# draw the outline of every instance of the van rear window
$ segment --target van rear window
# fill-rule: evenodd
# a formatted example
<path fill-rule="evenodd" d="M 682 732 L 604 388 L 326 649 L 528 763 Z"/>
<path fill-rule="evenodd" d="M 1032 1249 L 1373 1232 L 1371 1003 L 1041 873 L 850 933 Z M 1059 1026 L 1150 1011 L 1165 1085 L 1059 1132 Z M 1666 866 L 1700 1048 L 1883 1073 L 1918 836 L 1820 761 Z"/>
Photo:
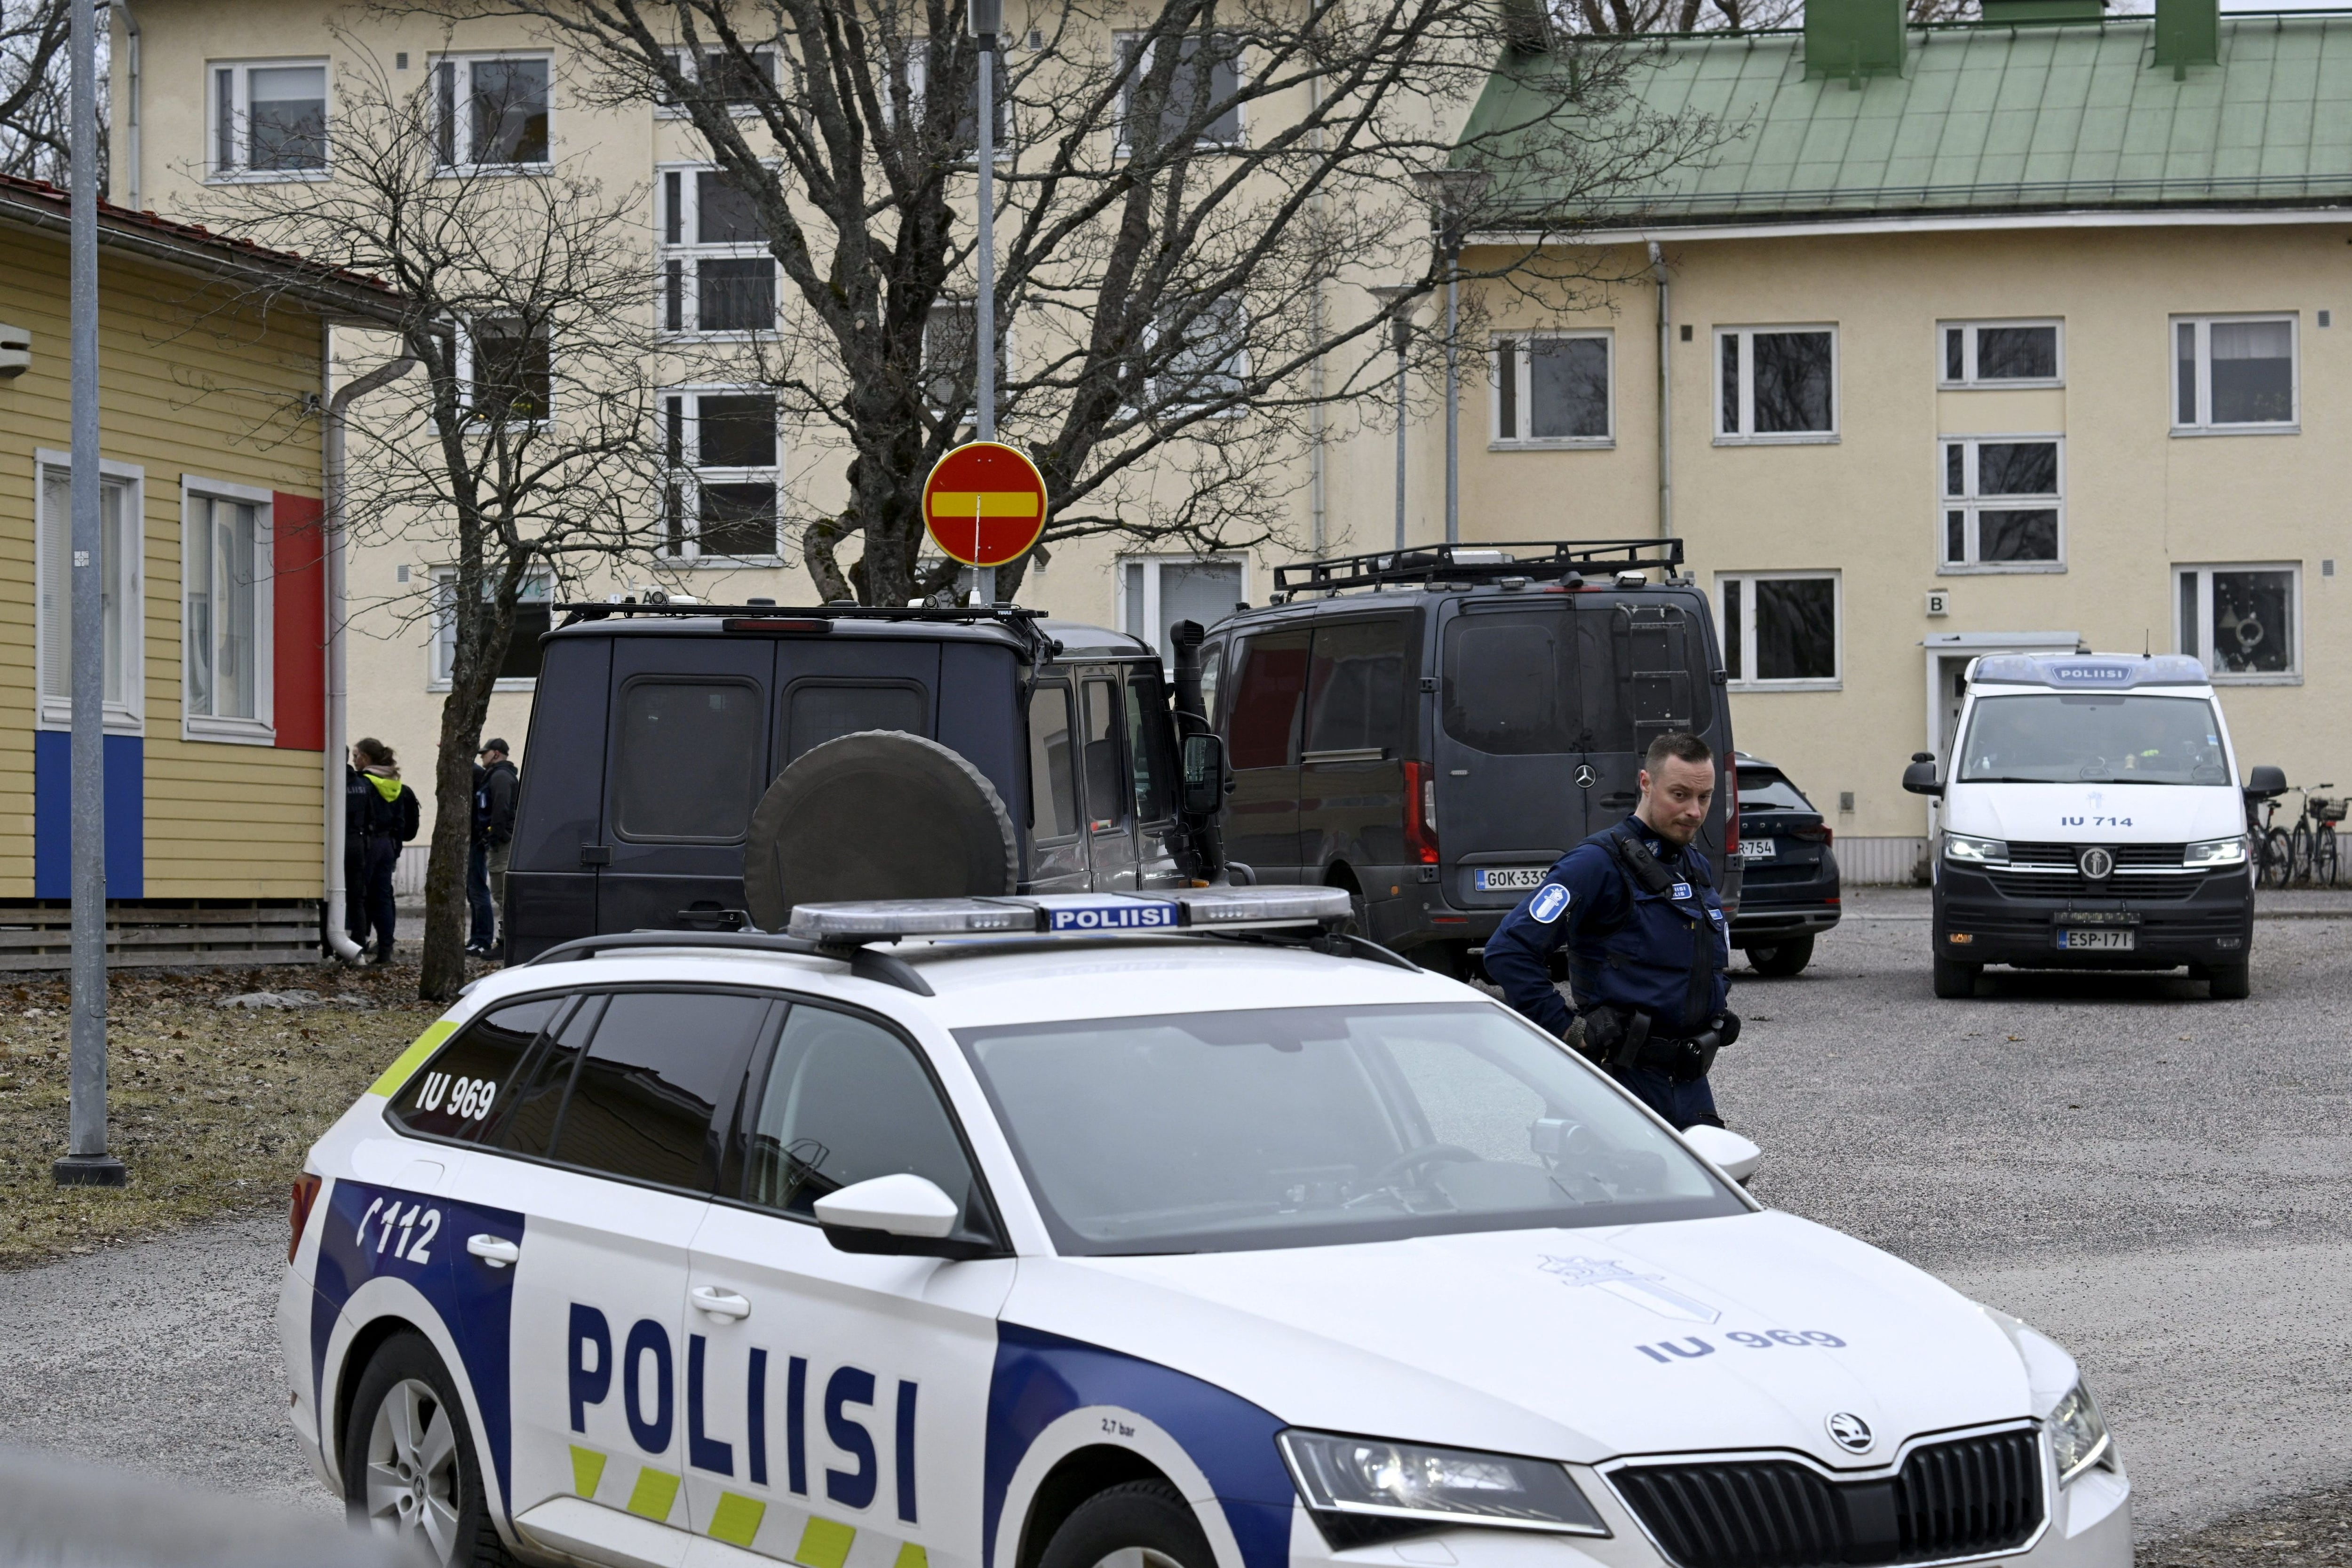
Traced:
<path fill-rule="evenodd" d="M 621 696 L 613 771 L 617 833 L 637 841 L 732 842 L 742 838 L 763 780 L 764 725 L 761 692 L 753 683 L 638 679 L 628 683 Z"/>
<path fill-rule="evenodd" d="M 900 731 L 924 737 L 929 736 L 929 708 L 926 693 L 915 685 L 802 681 L 791 688 L 786 700 L 787 763 L 820 744 L 845 735 L 867 731 Z"/>
<path fill-rule="evenodd" d="M 1688 613 L 1677 605 L 1601 605 L 1462 613 L 1448 622 L 1444 640 L 1443 721 L 1449 736 L 1479 751 L 1503 755 L 1639 752 L 1657 734 L 1675 730 L 1705 731 L 1712 719 L 1704 637 Z"/>

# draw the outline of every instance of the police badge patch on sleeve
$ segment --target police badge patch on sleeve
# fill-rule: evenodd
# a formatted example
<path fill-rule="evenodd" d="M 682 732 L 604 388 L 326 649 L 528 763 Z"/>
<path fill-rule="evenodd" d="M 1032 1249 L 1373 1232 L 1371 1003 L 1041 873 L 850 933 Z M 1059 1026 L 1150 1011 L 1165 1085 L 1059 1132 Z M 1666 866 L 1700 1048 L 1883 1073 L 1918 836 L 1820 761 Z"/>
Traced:
<path fill-rule="evenodd" d="M 1548 883 L 1538 890 L 1529 902 L 1528 910 L 1530 917 L 1540 923 L 1552 924 L 1567 909 L 1570 902 L 1570 894 L 1566 887 L 1559 883 Z"/>
<path fill-rule="evenodd" d="M 1685 881 L 1675 881 L 1669 890 L 1669 899 L 1675 901 L 1686 900 L 1691 895 L 1691 885 Z"/>

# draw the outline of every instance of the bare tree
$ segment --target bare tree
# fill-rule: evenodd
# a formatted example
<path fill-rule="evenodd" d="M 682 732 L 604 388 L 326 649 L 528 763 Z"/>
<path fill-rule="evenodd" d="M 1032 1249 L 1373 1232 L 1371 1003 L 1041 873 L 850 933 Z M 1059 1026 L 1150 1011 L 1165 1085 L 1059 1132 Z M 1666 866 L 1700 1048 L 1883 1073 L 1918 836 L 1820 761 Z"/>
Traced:
<path fill-rule="evenodd" d="M 999 430 L 1036 458 L 1049 489 L 1049 542 L 1106 533 L 1162 548 L 1234 549 L 1284 537 L 1309 428 L 1387 388 L 1386 330 L 1360 290 L 1406 277 L 1424 294 L 1441 280 L 1412 174 L 1499 153 L 1568 201 L 1511 216 L 1522 243 L 1482 275 L 1503 276 L 1574 229 L 1577 215 L 1703 153 L 1721 130 L 1700 116 L 1647 113 L 1625 89 L 1645 47 L 1583 42 L 1579 69 L 1535 76 L 1540 110 L 1455 132 L 1503 51 L 1549 46 L 1487 0 L 1162 0 L 1137 8 L 1044 0 L 993 57 L 1000 105 L 995 317 L 1006 334 Z M 973 413 L 974 159 L 979 51 L 957 0 L 375 0 L 383 14 L 528 17 L 586 64 L 582 93 L 606 105 L 672 104 L 705 142 L 728 200 L 785 282 L 777 328 L 734 350 L 741 374 L 774 386 L 785 416 L 845 458 L 845 492 L 799 500 L 803 557 L 822 595 L 894 605 L 951 583 L 951 564 L 921 560 L 920 485 L 937 458 L 968 434 Z M 690 258 L 672 275 L 682 331 L 709 310 Z M 1565 289 L 1579 282 L 1554 253 L 1549 275 Z M 1025 561 L 998 580 L 1010 595 Z"/>
<path fill-rule="evenodd" d="M 69 0 L 0 0 L 0 174 L 45 179 L 61 184 L 69 155 L 68 116 L 68 41 L 70 16 Z M 105 180 L 103 148 L 106 117 L 101 102 L 100 181 Z M 105 68 L 100 61 L 99 88 L 104 92 Z"/>
<path fill-rule="evenodd" d="M 446 616 L 452 641 L 433 779 L 436 815 L 427 877 L 423 995 L 446 1000 L 462 983 L 473 765 L 493 688 L 510 645 L 518 603 L 536 579 L 570 579 L 597 563 L 644 555 L 659 488 L 648 403 L 642 190 L 614 194 L 560 162 L 514 178 L 547 160 L 547 82 L 520 77 L 504 83 L 464 126 L 453 126 L 429 90 L 401 94 L 364 64 L 340 75 L 331 180 L 230 186 L 208 204 L 214 226 L 299 251 L 314 261 L 382 278 L 405 300 L 388 353 L 415 359 L 424 368 L 370 397 L 355 421 L 346 499 L 352 540 L 418 543 L 448 563 L 446 575 L 394 607 L 408 620 Z"/>

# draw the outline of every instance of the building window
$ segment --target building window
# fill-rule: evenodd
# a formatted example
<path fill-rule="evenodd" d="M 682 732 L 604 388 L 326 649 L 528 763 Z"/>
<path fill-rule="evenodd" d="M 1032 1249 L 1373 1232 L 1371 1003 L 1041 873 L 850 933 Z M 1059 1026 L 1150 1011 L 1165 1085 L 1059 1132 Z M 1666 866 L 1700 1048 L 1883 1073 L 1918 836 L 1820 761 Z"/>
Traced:
<path fill-rule="evenodd" d="M 726 106 L 733 115 L 757 113 L 757 106 L 770 94 L 777 79 L 778 53 L 772 47 L 751 49 L 750 61 L 725 48 L 704 48 L 698 60 L 692 52 L 679 48 L 671 55 L 678 72 L 702 94 Z M 670 118 L 684 117 L 686 110 L 682 101 L 666 94 L 657 100 L 656 114 Z"/>
<path fill-rule="evenodd" d="M 272 573 L 270 492 L 261 489 L 189 479 L 183 488 L 183 729 L 187 738 L 268 742 L 274 739 L 271 683 Z"/>
<path fill-rule="evenodd" d="M 2293 316 L 2174 319 L 2174 430 L 2178 435 L 2293 429 L 2297 420 L 2296 324 Z"/>
<path fill-rule="evenodd" d="M 2062 386 L 2063 381 L 2061 322 L 2053 321 L 2015 321 L 1949 322 L 1941 324 L 1940 384 L 1952 387 Z"/>
<path fill-rule="evenodd" d="M 324 171 L 327 161 L 327 67 L 325 62 L 216 64 L 212 68 L 212 169 L 216 177 L 297 174 Z"/>
<path fill-rule="evenodd" d="M 108 729 L 136 733 L 141 725 L 142 602 L 142 470 L 123 465 L 101 464 L 101 581 L 103 665 L 102 708 Z M 68 453 L 39 452 L 37 651 L 41 727 L 69 728 L 72 717 L 72 542 L 70 460 Z"/>
<path fill-rule="evenodd" d="M 443 57 L 434 61 L 436 156 L 443 169 L 543 167 L 551 162 L 551 61 L 547 56 L 498 56 Z"/>
<path fill-rule="evenodd" d="M 894 119 L 903 113 L 905 122 L 915 123 L 923 117 L 933 44 L 920 39 L 910 42 L 905 50 L 907 105 L 891 104 Z M 1000 160 L 1009 153 L 1012 141 L 1010 78 L 1005 56 L 1001 47 L 992 55 L 992 142 Z M 979 73 L 976 59 L 964 80 L 963 96 L 951 133 L 951 148 L 961 154 L 968 166 L 977 159 Z M 940 43 L 939 47 L 960 47 L 958 43 Z"/>
<path fill-rule="evenodd" d="M 493 689 L 502 691 L 532 690 L 543 659 L 540 639 L 551 628 L 553 578 L 544 571 L 528 573 L 518 598 L 509 642 Z M 451 681 L 455 658 L 457 570 L 451 567 L 433 568 L 434 603 L 430 675 L 431 689 L 446 690 Z"/>
<path fill-rule="evenodd" d="M 1942 443 L 1940 563 L 1948 568 L 2053 569 L 2063 564 L 2063 438 L 1996 437 L 1948 439 Z"/>
<path fill-rule="evenodd" d="M 1152 331 L 1152 343 L 1160 366 L 1151 383 L 1153 402 L 1160 405 L 1202 405 L 1236 397 L 1244 388 L 1249 371 L 1246 310 L 1239 300 L 1221 296 L 1186 312 L 1184 306 L 1164 309 Z"/>
<path fill-rule="evenodd" d="M 500 423 L 531 423 L 547 417 L 552 404 L 551 345 L 545 326 L 530 327 L 515 317 L 489 317 L 474 320 L 463 338 L 461 348 L 469 409 L 480 421 Z"/>
<path fill-rule="evenodd" d="M 715 564 L 769 563 L 780 555 L 781 443 L 776 397 L 762 389 L 668 392 L 662 397 L 667 465 L 672 474 L 666 493 L 663 555 L 674 563 Z"/>
<path fill-rule="evenodd" d="M 1192 620 L 1208 628 L 1234 614 L 1235 605 L 1246 598 L 1245 563 L 1241 557 L 1126 557 L 1119 562 L 1118 628 L 1154 646 L 1171 670 L 1174 655 L 1168 629 L 1179 621 Z"/>
<path fill-rule="evenodd" d="M 1836 686 L 1842 679 L 1840 579 L 1836 573 L 1750 573 L 1717 575 L 1720 638 L 1727 679 L 1733 686 L 1819 689 Z"/>
<path fill-rule="evenodd" d="M 922 344 L 922 367 L 927 403 L 937 413 L 953 406 L 971 406 L 977 395 L 971 384 L 977 363 L 977 303 L 971 300 L 941 299 L 931 305 Z M 1001 392 L 1006 377 L 1008 325 L 1000 319 L 996 324 L 995 360 L 997 384 Z"/>
<path fill-rule="evenodd" d="M 775 268 L 766 230 L 752 198 L 718 170 L 667 169 L 662 173 L 662 326 L 668 333 L 717 334 L 773 331 L 777 318 Z"/>
<path fill-rule="evenodd" d="M 1189 33 L 1180 43 L 1181 56 L 1170 77 L 1156 138 L 1138 119 L 1134 104 L 1139 85 L 1151 74 L 1158 50 L 1169 43 L 1129 34 L 1119 37 L 1120 66 L 1125 74 L 1120 100 L 1119 156 L 1129 156 L 1181 135 L 1192 126 L 1194 148 L 1208 149 L 1240 146 L 1245 132 L 1241 102 L 1243 41 L 1237 34 L 1219 33 L 1205 37 Z"/>
<path fill-rule="evenodd" d="M 2240 680 L 2251 683 L 2300 680 L 2300 569 L 2295 564 L 2187 566 L 2176 571 L 2179 651 L 2199 658 L 2217 680 Z"/>
<path fill-rule="evenodd" d="M 1526 333 L 1499 336 L 1495 340 L 1491 378 L 1496 416 L 1492 438 L 1497 445 L 1601 447 L 1612 443 L 1611 334 L 1606 331 L 1566 333 Z"/>
<path fill-rule="evenodd" d="M 1718 442 L 1798 443 L 1836 439 L 1836 334 L 1833 327 L 1718 328 Z"/>

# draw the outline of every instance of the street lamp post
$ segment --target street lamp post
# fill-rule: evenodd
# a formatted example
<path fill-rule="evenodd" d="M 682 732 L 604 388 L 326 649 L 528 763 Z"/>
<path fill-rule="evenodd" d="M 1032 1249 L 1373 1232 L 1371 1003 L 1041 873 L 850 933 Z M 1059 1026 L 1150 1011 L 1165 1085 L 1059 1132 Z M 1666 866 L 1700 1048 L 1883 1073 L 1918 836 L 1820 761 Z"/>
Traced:
<path fill-rule="evenodd" d="M 1447 544 L 1459 543 L 1458 360 L 1458 262 L 1464 238 L 1464 223 L 1469 211 L 1492 178 L 1481 170 L 1449 168 L 1415 174 L 1414 180 L 1433 209 L 1439 247 L 1446 262 L 1445 395 L 1445 536 Z"/>
<path fill-rule="evenodd" d="M 1395 376 L 1396 419 L 1394 548 L 1402 552 L 1406 543 L 1406 472 L 1407 452 L 1406 422 L 1406 384 L 1407 363 L 1412 328 L 1411 319 L 1404 307 L 1416 291 L 1409 286 L 1375 286 L 1370 290 L 1390 315 L 1396 363 Z"/>
<path fill-rule="evenodd" d="M 975 309 L 977 437 L 985 442 L 996 437 L 996 384 L 992 218 L 993 131 L 993 54 L 1003 18 L 1003 0 L 969 0 L 968 28 L 978 42 L 977 140 L 977 279 Z M 975 569 L 975 586 L 982 604 L 996 603 L 996 568 L 982 567 Z"/>

